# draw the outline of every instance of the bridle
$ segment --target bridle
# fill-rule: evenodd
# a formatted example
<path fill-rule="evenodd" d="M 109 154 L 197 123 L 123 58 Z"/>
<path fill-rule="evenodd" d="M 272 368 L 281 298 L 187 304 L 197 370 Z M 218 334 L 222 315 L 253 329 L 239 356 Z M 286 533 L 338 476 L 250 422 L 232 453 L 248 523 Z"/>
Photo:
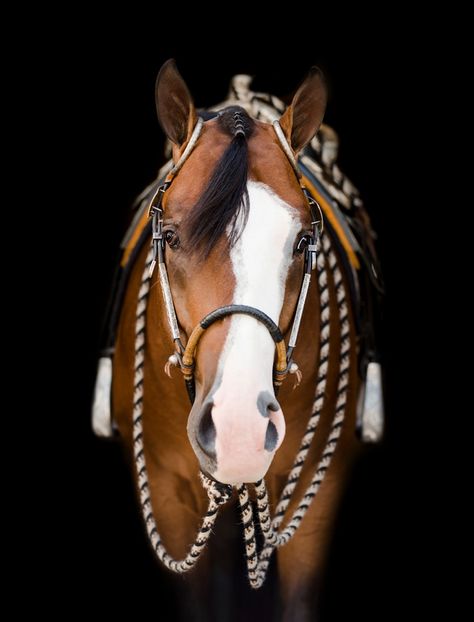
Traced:
<path fill-rule="evenodd" d="M 141 508 L 150 542 L 159 560 L 171 571 L 182 574 L 194 568 L 203 553 L 213 531 L 220 507 L 232 497 L 233 486 L 219 482 L 201 471 L 199 476 L 210 500 L 195 539 L 184 558 L 177 560 L 169 554 L 161 538 L 154 516 L 151 491 L 145 457 L 144 430 L 144 376 L 147 306 L 151 285 L 151 276 L 157 262 L 170 330 L 176 346 L 173 364 L 181 366 L 191 400 L 194 399 L 194 354 L 200 338 L 205 330 L 216 321 L 233 313 L 243 313 L 253 316 L 267 327 L 276 343 L 277 361 L 274 371 L 275 390 L 294 366 L 298 377 L 297 365 L 292 360 L 315 259 L 320 316 L 319 329 L 319 359 L 316 378 L 315 398 L 303 437 L 272 517 L 270 511 L 270 502 L 264 479 L 254 483 L 258 517 L 258 529 L 263 538 L 262 547 L 257 546 L 257 527 L 252 508 L 249 485 L 244 483 L 237 487 L 245 542 L 245 551 L 249 581 L 252 588 L 257 589 L 262 586 L 268 571 L 270 559 L 275 549 L 284 545 L 294 536 L 320 488 L 335 453 L 344 423 L 350 381 L 352 340 L 346 286 L 329 235 L 321 236 L 322 219 L 318 222 L 316 215 L 317 205 L 302 186 L 311 211 L 313 232 L 311 243 L 306 249 L 304 275 L 287 350 L 277 325 L 259 309 L 234 305 L 218 308 L 206 316 L 192 332 L 185 348 L 182 343 L 165 265 L 163 231 L 163 197 L 173 178 L 168 176 L 151 202 L 153 241 L 145 260 L 138 295 L 135 324 L 135 345 L 133 399 L 133 448 Z M 318 424 L 327 401 L 328 364 L 332 331 L 329 278 L 332 283 L 334 308 L 338 308 L 334 327 L 339 326 L 339 361 L 334 415 L 319 460 L 315 463 L 310 481 L 287 521 L 283 522 L 300 481 L 300 476 L 306 462 Z M 198 138 L 202 125 L 198 122 L 189 144 L 175 166 L 174 176 L 181 167 Z M 278 135 L 279 125 L 273 124 L 285 152 L 292 153 L 284 137 Z"/>
<path fill-rule="evenodd" d="M 182 341 L 166 267 L 165 256 L 166 241 L 163 232 L 164 197 L 172 182 L 196 145 L 204 124 L 203 119 L 199 118 L 186 148 L 161 185 L 157 189 L 150 202 L 148 214 L 152 219 L 152 239 L 153 257 L 150 267 L 150 278 L 157 264 L 167 319 L 172 338 L 175 344 L 175 352 L 168 358 L 168 365 L 179 365 L 183 374 L 187 391 L 191 402 L 195 400 L 195 383 L 194 374 L 196 349 L 203 334 L 212 324 L 230 315 L 241 314 L 253 317 L 267 328 L 275 344 L 276 350 L 276 360 L 273 371 L 273 384 L 276 393 L 288 374 L 300 374 L 298 366 L 292 359 L 297 340 L 312 273 L 315 270 L 320 237 L 323 230 L 323 216 L 320 206 L 313 198 L 303 184 L 294 154 L 278 122 L 274 120 L 273 125 L 277 137 L 294 170 L 309 207 L 311 215 L 311 235 L 305 250 L 304 272 L 287 349 L 283 337 L 279 328 L 269 316 L 259 309 L 251 306 L 235 304 L 220 307 L 207 314 L 193 330 L 185 347 Z"/>

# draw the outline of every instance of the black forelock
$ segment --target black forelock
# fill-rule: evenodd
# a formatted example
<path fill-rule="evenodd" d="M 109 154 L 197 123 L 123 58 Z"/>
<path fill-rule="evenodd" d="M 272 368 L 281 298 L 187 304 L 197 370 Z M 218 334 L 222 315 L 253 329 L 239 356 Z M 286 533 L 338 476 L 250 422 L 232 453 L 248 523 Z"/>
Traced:
<path fill-rule="evenodd" d="M 234 244 L 247 220 L 249 207 L 248 202 L 247 180 L 248 172 L 248 150 L 247 139 L 251 134 L 255 125 L 253 120 L 241 106 L 231 106 L 220 112 L 218 116 L 218 124 L 221 130 L 233 138 L 218 162 L 210 179 L 200 198 L 191 210 L 186 222 L 187 238 L 191 248 L 195 248 L 202 256 L 207 257 L 226 230 L 230 226 L 229 244 Z"/>

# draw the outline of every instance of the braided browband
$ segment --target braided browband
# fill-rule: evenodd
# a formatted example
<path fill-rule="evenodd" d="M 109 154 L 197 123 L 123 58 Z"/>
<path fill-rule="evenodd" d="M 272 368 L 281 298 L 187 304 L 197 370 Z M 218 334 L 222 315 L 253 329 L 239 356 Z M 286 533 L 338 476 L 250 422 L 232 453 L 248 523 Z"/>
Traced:
<path fill-rule="evenodd" d="M 196 124 L 192 134 L 186 147 L 182 154 L 176 163 L 170 171 L 169 175 L 172 176 L 176 175 L 183 165 L 189 156 L 195 145 L 201 133 L 204 124 L 204 120 L 200 117 L 199 117 Z"/>
<path fill-rule="evenodd" d="M 301 173 L 298 166 L 294 153 L 290 145 L 287 140 L 281 127 L 278 120 L 273 121 L 273 127 L 284 152 L 291 164 L 299 180 L 301 177 Z"/>

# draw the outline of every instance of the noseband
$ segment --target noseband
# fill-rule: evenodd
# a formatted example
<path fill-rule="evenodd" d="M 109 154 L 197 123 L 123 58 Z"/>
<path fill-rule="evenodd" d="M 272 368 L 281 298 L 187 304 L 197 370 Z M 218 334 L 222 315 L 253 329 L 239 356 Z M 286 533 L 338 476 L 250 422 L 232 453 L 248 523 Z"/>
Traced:
<path fill-rule="evenodd" d="M 228 305 L 216 309 L 204 317 L 194 329 L 190 336 L 183 355 L 181 366 L 190 398 L 194 402 L 194 361 L 196 348 L 199 341 L 206 329 L 218 320 L 233 314 L 243 314 L 251 316 L 263 324 L 268 330 L 275 343 L 277 358 L 274 368 L 274 383 L 275 387 L 279 387 L 288 373 L 287 354 L 283 336 L 279 328 L 270 317 L 260 310 L 254 307 L 243 305 Z"/>
<path fill-rule="evenodd" d="M 150 203 L 149 214 L 152 219 L 152 235 L 153 259 L 150 268 L 150 277 L 158 263 L 159 277 L 170 331 L 176 348 L 175 352 L 169 357 L 167 365 L 179 365 L 183 374 L 187 391 L 191 402 L 195 400 L 195 381 L 194 374 L 196 349 L 200 339 L 208 327 L 220 320 L 233 314 L 243 314 L 254 318 L 266 327 L 275 343 L 276 351 L 276 360 L 273 372 L 273 383 L 276 394 L 288 373 L 298 373 L 298 366 L 292 359 L 292 354 L 295 347 L 312 274 L 316 266 L 316 254 L 318 250 L 319 238 L 322 231 L 323 219 L 321 208 L 303 185 L 293 152 L 278 122 L 273 123 L 277 137 L 297 176 L 302 190 L 307 200 L 311 215 L 312 236 L 305 252 L 305 269 L 287 349 L 280 329 L 270 317 L 255 307 L 237 304 L 220 307 L 206 315 L 193 330 L 185 347 L 183 346 L 165 263 L 165 239 L 163 233 L 163 198 L 173 180 L 187 159 L 196 144 L 203 127 L 203 120 L 200 118 L 183 153 L 166 178 L 157 190 Z"/>

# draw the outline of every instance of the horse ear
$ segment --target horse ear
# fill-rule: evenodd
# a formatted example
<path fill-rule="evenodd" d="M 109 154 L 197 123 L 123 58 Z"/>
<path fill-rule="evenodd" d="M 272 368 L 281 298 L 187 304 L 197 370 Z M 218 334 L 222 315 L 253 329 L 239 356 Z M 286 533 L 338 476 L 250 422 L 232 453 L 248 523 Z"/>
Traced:
<path fill-rule="evenodd" d="M 189 139 L 196 123 L 197 117 L 194 105 L 188 89 L 176 66 L 174 59 L 170 59 L 164 63 L 158 74 L 155 87 L 155 99 L 158 118 L 161 126 L 167 137 L 180 148 Z"/>
<path fill-rule="evenodd" d="M 316 67 L 312 67 L 307 77 L 301 85 L 295 95 L 291 104 L 282 116 L 279 122 L 282 129 L 287 139 L 295 153 L 299 152 L 313 137 L 319 128 L 323 119 L 327 100 L 327 90 L 324 78 L 322 72 Z"/>

